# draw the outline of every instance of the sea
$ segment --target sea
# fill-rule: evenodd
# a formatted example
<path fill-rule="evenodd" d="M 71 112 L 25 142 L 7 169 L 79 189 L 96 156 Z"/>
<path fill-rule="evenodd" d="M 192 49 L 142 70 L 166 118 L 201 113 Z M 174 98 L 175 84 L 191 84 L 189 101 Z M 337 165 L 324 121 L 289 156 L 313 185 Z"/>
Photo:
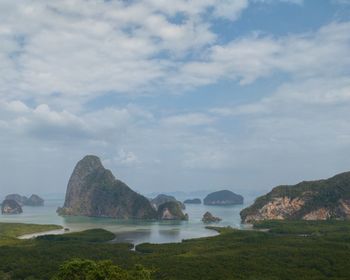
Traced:
<path fill-rule="evenodd" d="M 180 242 L 185 239 L 213 236 L 219 234 L 215 231 L 205 227 L 208 226 L 201 221 L 203 214 L 207 211 L 211 212 L 214 216 L 220 217 L 222 221 L 211 225 L 224 227 L 229 226 L 239 229 L 246 228 L 240 222 L 239 212 L 252 202 L 247 200 L 243 205 L 229 206 L 208 206 L 201 204 L 186 204 L 186 209 L 183 211 L 189 215 L 189 221 L 156 221 L 134 220 L 122 220 L 111 218 L 104 218 L 82 217 L 75 216 L 69 217 L 62 217 L 56 214 L 57 207 L 62 206 L 64 202 L 64 196 L 50 197 L 44 197 L 45 201 L 45 205 L 41 207 L 37 207 L 23 206 L 23 213 L 16 215 L 0 215 L 0 222 L 19 223 L 46 224 L 53 224 L 60 225 L 64 228 L 69 229 L 69 233 L 88 229 L 101 228 L 114 233 L 116 237 L 112 242 L 127 242 L 135 244 L 146 243 L 167 243 Z M 43 233 L 24 236 L 21 238 L 30 238 L 39 235 L 51 233 L 56 234 L 67 232 L 63 230 Z"/>

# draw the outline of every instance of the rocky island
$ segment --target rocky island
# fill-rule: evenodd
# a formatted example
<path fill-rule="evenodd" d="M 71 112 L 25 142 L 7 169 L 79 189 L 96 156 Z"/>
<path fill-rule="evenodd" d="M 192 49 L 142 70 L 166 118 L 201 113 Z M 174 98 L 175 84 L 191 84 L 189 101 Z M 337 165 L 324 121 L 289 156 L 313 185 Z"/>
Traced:
<path fill-rule="evenodd" d="M 184 202 L 184 204 L 201 204 L 201 199 L 197 198 L 193 199 L 186 199 Z"/>
<path fill-rule="evenodd" d="M 28 198 L 25 196 L 23 196 L 19 194 L 10 194 L 5 197 L 5 200 L 15 200 L 16 202 L 22 206 L 24 205 Z"/>
<path fill-rule="evenodd" d="M 1 207 L 1 213 L 4 214 L 21 214 L 23 211 L 21 206 L 16 200 L 10 199 L 6 199 L 2 202 Z"/>
<path fill-rule="evenodd" d="M 169 202 L 171 201 L 176 203 L 179 204 L 179 205 L 181 209 L 185 209 L 185 205 L 181 202 L 177 200 L 175 200 L 177 199 L 173 196 L 162 194 L 160 194 L 155 197 L 156 198 L 151 199 L 151 203 L 154 208 L 155 206 L 155 209 L 158 209 L 160 205 L 165 204 L 163 203 Z"/>
<path fill-rule="evenodd" d="M 158 207 L 158 219 L 165 220 L 188 220 L 188 215 L 183 213 L 181 207 L 178 202 L 173 201 L 169 201 L 162 204 Z"/>
<path fill-rule="evenodd" d="M 229 205 L 236 205 L 243 204 L 243 196 L 234 193 L 234 192 L 227 190 L 223 190 L 215 192 L 214 192 L 207 195 L 204 200 L 204 205 L 218 205 L 222 206 Z"/>
<path fill-rule="evenodd" d="M 134 191 L 123 182 L 115 178 L 110 170 L 104 168 L 98 156 L 88 155 L 78 162 L 69 180 L 67 188 L 64 206 L 57 209 L 58 215 L 72 215 L 98 217 L 109 217 L 123 219 L 157 219 L 157 212 L 152 206 L 148 199 Z"/>
<path fill-rule="evenodd" d="M 241 218 L 243 223 L 252 223 L 256 221 L 267 220 L 316 220 L 339 219 L 350 219 L 350 172 L 346 172 L 325 180 L 309 181 L 305 181 L 295 185 L 284 185 L 276 187 L 269 193 L 256 199 L 253 205 L 241 211 Z"/>
<path fill-rule="evenodd" d="M 44 204 L 44 199 L 43 199 L 37 195 L 33 194 L 25 201 L 24 205 L 29 206 L 43 206 Z"/>
<path fill-rule="evenodd" d="M 43 199 L 39 196 L 35 194 L 33 194 L 28 198 L 19 194 L 8 194 L 5 199 L 14 200 L 19 204 L 22 206 L 43 206 L 44 204 L 44 199 Z"/>
<path fill-rule="evenodd" d="M 206 212 L 203 216 L 202 221 L 205 223 L 211 223 L 220 222 L 222 219 L 218 217 L 213 216 L 210 212 Z"/>

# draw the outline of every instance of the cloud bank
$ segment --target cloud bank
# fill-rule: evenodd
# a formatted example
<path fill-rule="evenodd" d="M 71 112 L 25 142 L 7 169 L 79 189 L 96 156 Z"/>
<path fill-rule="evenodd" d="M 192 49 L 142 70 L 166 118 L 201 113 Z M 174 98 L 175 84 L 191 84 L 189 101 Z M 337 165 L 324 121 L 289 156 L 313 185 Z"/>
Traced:
<path fill-rule="evenodd" d="M 350 21 L 332 20 L 310 30 L 280 35 L 260 30 L 247 30 L 228 40 L 215 27 L 224 24 L 235 26 L 248 10 L 257 5 L 296 5 L 302 10 L 306 4 L 302 1 L 233 1 L 217 0 L 187 1 L 183 0 L 105 1 L 96 0 L 52 1 L 5 1 L 0 2 L 0 153 L 5 160 L 0 165 L 5 175 L 0 179 L 1 191 L 36 189 L 42 192 L 63 192 L 67 178 L 76 161 L 85 154 L 92 153 L 100 155 L 108 167 L 139 190 L 145 192 L 160 190 L 215 188 L 219 186 L 238 186 L 243 190 L 263 190 L 275 184 L 328 175 L 348 168 L 350 163 L 346 155 L 350 142 L 349 112 L 350 92 Z M 249 98 L 240 93 L 247 89 L 258 96 Z M 226 84 L 232 85 L 232 91 L 221 92 Z M 271 83 L 277 84 L 267 90 L 259 89 Z M 225 94 L 230 94 L 231 98 L 221 100 Z M 168 104 L 166 100 L 174 100 L 174 104 Z M 22 175 L 14 179 L 14 172 Z"/>

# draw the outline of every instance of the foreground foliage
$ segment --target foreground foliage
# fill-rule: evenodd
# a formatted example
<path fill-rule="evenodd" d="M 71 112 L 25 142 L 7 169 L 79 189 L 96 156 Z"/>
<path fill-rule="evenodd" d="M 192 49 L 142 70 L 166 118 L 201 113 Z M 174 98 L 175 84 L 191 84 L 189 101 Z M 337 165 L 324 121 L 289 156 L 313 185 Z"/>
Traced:
<path fill-rule="evenodd" d="M 252 231 L 235 230 L 230 228 L 213 228 L 221 232 L 219 236 L 188 240 L 178 244 L 143 244 L 136 246 L 135 251 L 131 251 L 132 245 L 128 244 L 114 244 L 109 242 L 111 236 L 107 236 L 106 231 L 97 230 L 71 234 L 71 237 L 39 238 L 35 240 L 19 241 L 10 245 L 0 242 L 0 274 L 7 279 L 52 279 L 62 268 L 62 264 L 76 258 L 92 260 L 98 266 L 107 267 L 118 266 L 120 270 L 130 272 L 135 271 L 135 265 L 140 264 L 148 271 L 152 271 L 151 279 L 228 279 L 261 280 L 328 279 L 340 280 L 350 279 L 350 222 L 345 221 L 309 222 L 305 221 L 293 222 L 271 221 L 255 225 L 258 230 Z M 259 229 L 270 229 L 268 232 Z M 103 260 L 110 260 L 107 262 L 99 262 Z M 94 236 L 93 240 L 87 237 Z"/>
<path fill-rule="evenodd" d="M 60 267 L 58 274 L 54 276 L 52 280 L 82 280 L 80 279 L 89 280 L 103 280 L 107 279 L 120 280 L 151 280 L 151 272 L 147 270 L 143 267 L 139 265 L 132 269 L 127 271 L 114 264 L 110 261 L 100 261 L 96 262 L 89 260 L 74 259 L 74 260 L 66 262 Z"/>

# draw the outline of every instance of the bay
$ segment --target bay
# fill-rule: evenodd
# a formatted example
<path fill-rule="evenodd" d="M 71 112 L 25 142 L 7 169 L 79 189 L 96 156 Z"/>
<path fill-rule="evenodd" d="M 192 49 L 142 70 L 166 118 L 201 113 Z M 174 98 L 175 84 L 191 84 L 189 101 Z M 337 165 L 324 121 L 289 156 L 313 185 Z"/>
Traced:
<path fill-rule="evenodd" d="M 208 211 L 222 219 L 220 223 L 210 225 L 225 226 L 230 226 L 236 228 L 242 228 L 240 220 L 239 212 L 249 204 L 230 206 L 209 206 L 193 204 L 186 204 L 186 210 L 183 211 L 189 214 L 189 221 L 156 221 L 134 220 L 121 220 L 110 218 L 78 217 L 61 217 L 56 214 L 57 207 L 62 206 L 64 202 L 63 197 L 53 197 L 45 198 L 45 200 L 45 206 L 41 207 L 37 207 L 23 206 L 23 214 L 15 215 L 0 215 L 0 222 L 6 222 L 44 224 L 53 224 L 60 225 L 68 229 L 72 232 L 95 228 L 102 228 L 112 232 L 117 236 L 114 242 L 130 242 L 136 244 L 148 242 L 153 243 L 161 243 L 180 242 L 184 239 L 212 236 L 217 234 L 215 231 L 207 229 L 205 224 L 201 221 L 203 214 Z"/>

